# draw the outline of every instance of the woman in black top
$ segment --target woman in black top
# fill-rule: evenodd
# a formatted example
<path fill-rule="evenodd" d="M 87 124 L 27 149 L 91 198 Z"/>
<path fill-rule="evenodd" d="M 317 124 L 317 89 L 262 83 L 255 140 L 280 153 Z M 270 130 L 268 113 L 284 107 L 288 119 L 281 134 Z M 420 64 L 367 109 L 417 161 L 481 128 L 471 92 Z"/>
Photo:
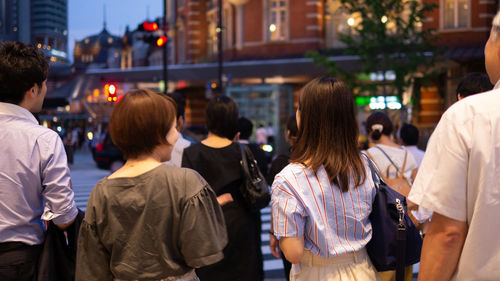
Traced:
<path fill-rule="evenodd" d="M 259 236 L 256 214 L 251 212 L 244 206 L 239 189 L 243 181 L 243 176 L 240 163 L 241 155 L 239 144 L 232 141 L 237 132 L 238 109 L 236 103 L 228 97 L 222 96 L 211 99 L 207 107 L 206 114 L 208 137 L 200 143 L 192 145 L 184 150 L 182 166 L 194 169 L 204 177 L 216 193 L 218 202 L 222 207 L 227 228 L 228 238 L 228 245 L 223 249 L 224 256 L 223 260 L 213 265 L 197 269 L 196 273 L 202 281 L 212 280 L 217 281 L 233 281 L 237 280 L 248 281 L 262 280 L 262 260 L 260 254 L 260 246 L 256 238 Z"/>

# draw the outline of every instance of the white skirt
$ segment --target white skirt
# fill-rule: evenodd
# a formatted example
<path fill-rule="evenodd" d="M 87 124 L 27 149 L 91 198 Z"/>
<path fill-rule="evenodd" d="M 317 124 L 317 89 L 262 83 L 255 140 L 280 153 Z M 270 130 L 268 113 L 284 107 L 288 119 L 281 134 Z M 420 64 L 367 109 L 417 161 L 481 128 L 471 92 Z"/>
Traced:
<path fill-rule="evenodd" d="M 339 256 L 330 258 L 326 258 L 313 254 L 309 250 L 304 250 L 304 256 L 299 264 L 293 264 L 290 276 L 290 281 L 380 281 L 379 277 L 368 256 L 364 247 L 362 250 L 355 252 L 346 254 Z"/>

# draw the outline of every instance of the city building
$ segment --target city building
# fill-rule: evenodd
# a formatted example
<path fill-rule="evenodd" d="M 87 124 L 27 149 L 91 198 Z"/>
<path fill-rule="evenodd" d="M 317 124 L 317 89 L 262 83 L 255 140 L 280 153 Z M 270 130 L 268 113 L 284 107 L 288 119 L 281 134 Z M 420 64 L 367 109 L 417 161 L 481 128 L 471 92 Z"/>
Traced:
<path fill-rule="evenodd" d="M 223 71 L 224 93 L 238 100 L 243 114 L 259 123 L 271 124 L 279 133 L 286 117 L 294 111 L 298 91 L 310 79 L 325 73 L 326 69 L 315 65 L 311 59 L 304 57 L 308 51 L 338 50 L 328 52 L 330 60 L 347 70 L 355 70 L 361 64 L 356 57 L 342 55 L 343 44 L 339 39 L 339 34 L 351 32 L 359 16 L 346 14 L 338 0 L 223 0 L 176 0 L 168 0 L 168 51 L 169 55 L 168 90 L 181 92 L 187 99 L 187 119 L 189 124 L 200 125 L 204 123 L 203 108 L 218 87 L 218 77 L 219 31 L 222 31 Z M 500 6 L 497 0 L 422 0 L 423 2 L 436 4 L 436 9 L 427 15 L 422 24 L 423 29 L 433 29 L 440 38 L 438 45 L 445 52 L 435 69 L 439 72 L 435 79 L 421 87 L 417 82 L 411 92 L 413 103 L 407 105 L 413 109 L 412 121 L 422 128 L 432 128 L 446 108 L 455 101 L 455 89 L 458 79 L 468 72 L 476 71 L 484 72 L 484 45 L 489 35 L 491 20 Z M 102 70 L 89 70 L 86 75 L 91 79 L 108 79 L 119 81 L 125 89 L 140 86 L 161 89 L 162 79 L 161 50 L 144 44 L 136 30 L 137 36 L 127 36 L 127 59 L 122 59 L 121 68 Z M 390 100 L 381 92 L 375 99 L 376 106 L 360 105 L 360 112 L 367 114 L 374 108 L 384 108 L 397 101 Z M 368 75 L 368 83 L 382 83 L 375 72 Z M 222 28 L 219 28 L 219 3 L 222 7 Z M 380 106 L 380 97 L 385 99 Z"/>
<path fill-rule="evenodd" d="M 44 52 L 51 62 L 64 64 L 68 63 L 67 41 L 68 35 L 67 8 L 67 0 L 0 0 L 0 41 L 20 41 L 29 44 L 34 44 Z"/>
<path fill-rule="evenodd" d="M 104 22 L 102 30 L 97 34 L 91 35 L 86 37 L 80 41 L 76 41 L 73 54 L 74 60 L 74 65 L 77 71 L 84 70 L 88 68 L 117 68 L 121 67 L 122 37 L 113 35 L 108 32 L 106 28 L 106 23 Z"/>

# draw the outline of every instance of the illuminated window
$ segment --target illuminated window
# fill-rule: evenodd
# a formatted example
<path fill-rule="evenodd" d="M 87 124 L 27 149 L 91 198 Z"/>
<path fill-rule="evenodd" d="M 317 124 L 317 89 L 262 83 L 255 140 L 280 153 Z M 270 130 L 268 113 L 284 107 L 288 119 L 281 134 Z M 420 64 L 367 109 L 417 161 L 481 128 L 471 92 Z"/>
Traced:
<path fill-rule="evenodd" d="M 268 35 L 267 39 L 271 41 L 276 41 L 285 40 L 288 29 L 287 26 L 287 0 L 267 0 L 267 33 Z"/>
<path fill-rule="evenodd" d="M 442 0 L 444 5 L 443 14 L 443 29 L 450 29 L 465 28 L 469 27 L 470 11 L 470 5 L 469 0 Z"/>

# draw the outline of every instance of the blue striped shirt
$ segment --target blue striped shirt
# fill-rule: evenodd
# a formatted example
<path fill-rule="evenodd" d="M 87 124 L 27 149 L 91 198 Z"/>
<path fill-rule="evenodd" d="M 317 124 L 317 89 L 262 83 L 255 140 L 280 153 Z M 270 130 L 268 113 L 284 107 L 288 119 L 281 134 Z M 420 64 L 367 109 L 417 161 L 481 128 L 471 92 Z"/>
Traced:
<path fill-rule="evenodd" d="M 276 176 L 272 186 L 272 202 L 271 200 L 273 230 L 276 235 L 282 237 L 293 237 L 304 236 L 305 248 L 315 254 L 325 257 L 337 256 L 362 249 L 371 238 L 372 232 L 371 224 L 368 218 L 376 192 L 369 168 L 365 160 L 366 179 L 363 184 L 357 187 L 351 186 L 347 192 L 343 192 L 329 180 L 325 169 L 321 166 L 315 175 L 312 169 L 299 164 L 290 164 L 286 167 Z"/>

